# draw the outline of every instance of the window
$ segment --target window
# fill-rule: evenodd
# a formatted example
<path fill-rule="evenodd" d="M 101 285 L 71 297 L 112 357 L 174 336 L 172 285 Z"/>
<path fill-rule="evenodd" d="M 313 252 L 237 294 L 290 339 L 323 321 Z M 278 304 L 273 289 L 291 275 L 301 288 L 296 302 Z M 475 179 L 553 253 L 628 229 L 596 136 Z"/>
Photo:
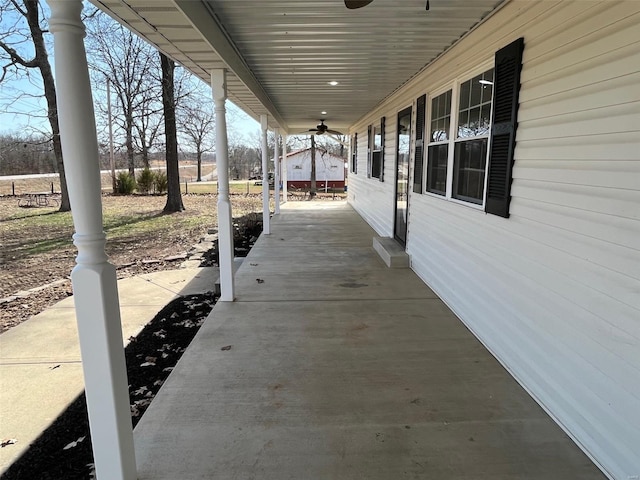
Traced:
<path fill-rule="evenodd" d="M 516 138 L 518 104 L 524 39 L 520 38 L 495 53 L 494 67 L 431 99 L 428 121 L 427 172 L 426 191 L 445 197 L 484 206 L 485 212 L 505 217 L 509 216 L 510 193 Z M 420 187 L 416 183 L 414 191 Z"/>
<path fill-rule="evenodd" d="M 369 126 L 368 135 L 369 154 L 368 155 L 368 177 L 377 178 L 381 181 L 383 181 L 384 166 L 384 135 L 385 117 L 382 117 L 380 123 Z"/>
<path fill-rule="evenodd" d="M 423 179 L 424 157 L 424 147 L 426 103 L 426 95 L 423 95 L 416 100 L 416 127 L 414 157 L 413 190 L 414 193 L 423 193 Z"/>
<path fill-rule="evenodd" d="M 427 174 L 427 191 L 443 196 L 481 205 L 484 199 L 484 184 L 487 159 L 488 141 L 490 132 L 493 85 L 493 68 L 460 84 L 458 88 L 449 90 L 433 98 L 431 102 Z M 455 107 L 456 115 L 452 121 L 452 111 Z M 453 162 L 449 161 L 453 154 Z"/>
<path fill-rule="evenodd" d="M 428 152 L 427 185 L 427 191 L 441 195 L 446 196 L 448 155 L 449 147 L 449 136 L 451 116 L 451 107 L 452 89 L 432 99 L 431 106 L 431 116 Z"/>
<path fill-rule="evenodd" d="M 355 174 L 357 174 L 357 146 L 358 138 L 357 133 L 355 133 L 352 138 L 351 143 L 352 156 L 351 165 L 351 172 Z"/>
<path fill-rule="evenodd" d="M 453 186 L 452 197 L 458 199 L 482 205 L 484 198 L 484 185 L 487 156 L 487 148 L 490 130 L 493 92 L 493 68 L 460 84 L 458 108 L 457 135 L 455 142 L 453 174 Z"/>

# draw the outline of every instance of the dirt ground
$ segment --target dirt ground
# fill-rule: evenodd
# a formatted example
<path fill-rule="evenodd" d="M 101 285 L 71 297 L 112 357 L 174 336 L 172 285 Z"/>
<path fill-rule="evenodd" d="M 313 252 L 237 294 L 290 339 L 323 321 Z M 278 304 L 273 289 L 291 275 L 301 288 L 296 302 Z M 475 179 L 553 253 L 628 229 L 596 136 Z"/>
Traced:
<path fill-rule="evenodd" d="M 0 300 L 0 333 L 24 321 L 72 293 L 69 277 L 78 251 L 72 242 L 73 226 L 70 213 L 59 213 L 52 207 L 24 208 L 18 207 L 18 197 L 0 197 Z M 161 196 L 121 196 L 103 195 L 103 211 L 107 240 L 106 249 L 110 263 L 116 266 L 118 278 L 126 277 L 171 268 L 178 268 L 184 256 L 210 228 L 217 228 L 216 207 L 217 195 L 183 195 L 185 211 L 168 215 L 161 215 L 167 197 Z M 261 198 L 256 196 L 233 195 L 232 200 L 234 217 L 261 210 Z"/>

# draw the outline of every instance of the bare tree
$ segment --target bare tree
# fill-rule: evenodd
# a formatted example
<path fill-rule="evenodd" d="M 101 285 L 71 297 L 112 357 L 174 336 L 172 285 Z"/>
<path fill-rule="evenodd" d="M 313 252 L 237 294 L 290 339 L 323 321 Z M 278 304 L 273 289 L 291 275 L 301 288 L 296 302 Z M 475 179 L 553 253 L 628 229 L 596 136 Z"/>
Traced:
<path fill-rule="evenodd" d="M 123 143 L 126 149 L 129 173 L 134 174 L 136 152 L 142 153 L 143 159 L 148 165 L 148 151 L 155 143 L 159 127 L 162 122 L 160 114 L 162 110 L 157 57 L 153 48 L 126 28 L 102 13 L 96 13 L 87 24 L 90 33 L 88 37 L 87 46 L 93 75 L 94 85 L 102 85 L 110 80 L 115 94 L 114 123 L 124 134 Z M 106 107 L 99 106 L 102 113 L 106 113 Z"/>
<path fill-rule="evenodd" d="M 140 154 L 144 168 L 150 168 L 150 153 L 157 144 L 158 138 L 162 133 L 161 128 L 163 124 L 162 107 L 161 103 L 151 102 L 146 102 L 140 105 L 140 111 L 136 113 L 134 124 L 135 131 L 137 134 L 133 136 L 135 148 Z"/>
<path fill-rule="evenodd" d="M 178 150 L 176 120 L 176 105 L 174 93 L 174 79 L 175 63 L 161 52 L 160 54 L 162 77 L 162 96 L 164 115 L 165 131 L 166 143 L 165 141 L 167 180 L 168 180 L 167 201 L 163 211 L 166 213 L 178 212 L 184 210 L 180 188 L 178 157 Z"/>
<path fill-rule="evenodd" d="M 197 182 L 202 181 L 202 157 L 204 153 L 213 151 L 214 147 L 215 123 L 215 115 L 210 102 L 202 104 L 195 101 L 184 101 L 179 109 L 180 113 L 180 125 L 183 133 L 187 140 L 189 146 L 195 150 L 197 162 Z"/>
<path fill-rule="evenodd" d="M 19 132 L 21 133 L 0 134 L 0 175 L 20 175 L 38 173 L 56 173 L 57 167 L 55 164 L 55 158 L 52 153 L 52 143 L 49 135 L 35 135 L 28 132 Z"/>
<path fill-rule="evenodd" d="M 51 129 L 53 148 L 60 178 L 60 188 L 62 195 L 59 211 L 67 211 L 71 210 L 67 189 L 58 119 L 55 83 L 49 60 L 44 34 L 49 32 L 41 14 L 41 7 L 38 0 L 22 0 L 21 4 L 18 0 L 5 0 L 0 6 L 0 19 L 3 26 L 0 35 L 0 62 L 2 62 L 2 74 L 0 78 L 0 82 L 4 81 L 8 75 L 18 76 L 23 75 L 28 76 L 29 69 L 37 69 L 41 75 L 47 107 L 48 119 Z M 22 52 L 17 50 L 24 50 L 29 43 L 33 44 L 33 55 L 28 57 Z M 26 21 L 28 29 L 23 28 Z"/>

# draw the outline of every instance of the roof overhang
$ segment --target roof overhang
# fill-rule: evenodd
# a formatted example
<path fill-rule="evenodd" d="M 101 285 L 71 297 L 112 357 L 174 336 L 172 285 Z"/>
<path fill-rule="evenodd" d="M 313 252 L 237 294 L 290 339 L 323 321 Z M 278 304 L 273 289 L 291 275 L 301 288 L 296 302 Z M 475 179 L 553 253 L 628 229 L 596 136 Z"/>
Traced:
<path fill-rule="evenodd" d="M 211 70 L 222 68 L 228 69 L 227 84 L 229 98 L 254 119 L 267 114 L 270 127 L 278 126 L 286 133 L 299 133 L 315 126 L 321 118 L 333 129 L 344 131 L 407 82 L 508 0 L 431 0 L 429 12 L 425 11 L 425 0 L 377 0 L 363 9 L 347 10 L 343 0 L 325 0 L 319 2 L 289 0 L 90 0 L 93 4 L 132 30 L 209 84 Z"/>

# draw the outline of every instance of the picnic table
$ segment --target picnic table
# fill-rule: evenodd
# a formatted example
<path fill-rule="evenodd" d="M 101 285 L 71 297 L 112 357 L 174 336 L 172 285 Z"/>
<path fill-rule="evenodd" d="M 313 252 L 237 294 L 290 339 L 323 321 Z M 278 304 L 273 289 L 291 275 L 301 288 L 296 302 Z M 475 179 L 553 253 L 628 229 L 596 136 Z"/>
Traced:
<path fill-rule="evenodd" d="M 54 206 L 58 206 L 59 204 L 58 200 L 52 197 L 50 192 L 33 192 L 22 195 L 24 196 L 18 200 L 18 207 L 39 207 Z"/>

